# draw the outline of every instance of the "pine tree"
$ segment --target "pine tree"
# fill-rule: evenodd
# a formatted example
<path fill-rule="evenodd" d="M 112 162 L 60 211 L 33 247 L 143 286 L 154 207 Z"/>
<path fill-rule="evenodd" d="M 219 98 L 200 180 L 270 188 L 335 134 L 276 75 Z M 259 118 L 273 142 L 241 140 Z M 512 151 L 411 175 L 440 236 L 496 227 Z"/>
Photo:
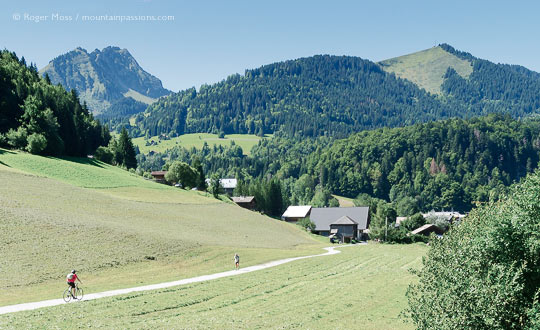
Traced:
<path fill-rule="evenodd" d="M 120 163 L 128 169 L 137 167 L 137 164 L 135 150 L 131 139 L 128 135 L 127 131 L 124 127 L 121 132 L 117 147 L 120 155 Z"/>

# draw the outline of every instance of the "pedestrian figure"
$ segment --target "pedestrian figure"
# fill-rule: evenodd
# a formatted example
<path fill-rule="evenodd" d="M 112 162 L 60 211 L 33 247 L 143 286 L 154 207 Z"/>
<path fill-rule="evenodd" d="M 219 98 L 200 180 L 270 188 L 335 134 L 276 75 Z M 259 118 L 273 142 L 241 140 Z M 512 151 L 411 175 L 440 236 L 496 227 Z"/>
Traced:
<path fill-rule="evenodd" d="M 235 266 L 237 271 L 239 268 L 239 259 L 240 259 L 238 254 L 235 253 L 234 258 Z"/>

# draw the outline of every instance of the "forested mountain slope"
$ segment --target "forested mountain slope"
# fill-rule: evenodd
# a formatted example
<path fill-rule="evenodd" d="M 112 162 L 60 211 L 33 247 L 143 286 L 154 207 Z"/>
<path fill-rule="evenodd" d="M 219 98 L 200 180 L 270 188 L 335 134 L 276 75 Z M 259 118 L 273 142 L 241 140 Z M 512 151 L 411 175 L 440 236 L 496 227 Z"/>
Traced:
<path fill-rule="evenodd" d="M 433 60 L 417 67 L 431 72 L 430 79 L 439 75 L 440 94 L 429 94 L 423 87 L 385 71 L 385 61 L 381 65 L 356 57 L 320 55 L 266 65 L 257 69 L 247 70 L 244 75 L 234 75 L 217 84 L 202 86 L 199 91 L 191 89 L 174 94 L 151 105 L 144 114 L 137 115 L 136 126 L 132 130 L 135 135 L 155 135 L 173 132 L 180 134 L 196 132 L 250 133 L 255 134 L 282 132 L 290 136 L 327 136 L 342 137 L 366 129 L 401 126 L 454 117 L 466 118 L 496 112 L 507 113 L 516 117 L 522 117 L 537 112 L 540 107 L 540 75 L 523 67 L 497 64 L 482 60 L 443 44 L 436 48 L 437 54 Z"/>
<path fill-rule="evenodd" d="M 243 76 L 234 75 L 217 84 L 202 86 L 199 91 L 191 89 L 174 94 L 151 105 L 144 114 L 137 115 L 138 132 L 153 135 L 172 132 L 180 134 L 195 132 L 212 132 L 261 134 L 282 131 L 291 136 L 346 136 L 352 132 L 375 127 L 396 126 L 460 115 L 463 108 L 441 102 L 409 82 L 388 74 L 377 64 L 357 57 L 320 55 L 266 65 L 257 69 L 247 70 Z"/>
<path fill-rule="evenodd" d="M 401 128 L 383 129 L 358 133 L 344 140 L 337 141 L 327 150 L 320 154 L 312 154 L 310 164 L 316 164 L 311 171 L 319 179 L 320 183 L 334 193 L 352 197 L 362 193 L 390 201 L 397 202 L 406 198 L 423 210 L 429 210 L 433 208 L 454 208 L 458 210 L 469 210 L 475 201 L 485 201 L 496 198 L 509 186 L 537 168 L 540 155 L 540 122 L 535 120 L 517 121 L 507 116 L 491 115 L 487 117 L 476 118 L 468 121 L 458 119 L 415 125 Z"/>

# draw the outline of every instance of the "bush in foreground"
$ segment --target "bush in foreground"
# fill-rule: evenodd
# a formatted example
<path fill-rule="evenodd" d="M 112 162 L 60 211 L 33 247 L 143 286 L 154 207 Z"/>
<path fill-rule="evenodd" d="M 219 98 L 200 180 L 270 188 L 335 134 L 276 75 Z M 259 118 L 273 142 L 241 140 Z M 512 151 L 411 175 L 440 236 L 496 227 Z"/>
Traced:
<path fill-rule="evenodd" d="M 529 177 L 522 183 L 515 186 L 509 196 L 498 203 L 493 203 L 475 210 L 459 225 L 453 228 L 440 240 L 433 240 L 431 248 L 421 270 L 417 272 L 419 283 L 410 286 L 408 292 L 409 308 L 408 313 L 418 329 L 536 329 L 540 322 L 540 171 Z"/>

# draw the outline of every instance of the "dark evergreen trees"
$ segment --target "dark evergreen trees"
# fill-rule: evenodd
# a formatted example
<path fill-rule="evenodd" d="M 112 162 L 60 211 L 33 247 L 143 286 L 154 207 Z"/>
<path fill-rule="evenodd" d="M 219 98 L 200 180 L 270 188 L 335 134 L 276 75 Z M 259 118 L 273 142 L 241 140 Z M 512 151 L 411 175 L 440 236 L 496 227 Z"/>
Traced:
<path fill-rule="evenodd" d="M 137 167 L 137 163 L 135 151 L 133 144 L 125 128 L 123 128 L 120 134 L 117 145 L 117 164 L 124 166 L 129 169 Z"/>
<path fill-rule="evenodd" d="M 97 147 L 108 144 L 110 137 L 109 132 L 94 119 L 85 106 L 81 105 L 75 92 L 68 93 L 65 89 L 60 86 L 51 85 L 49 80 L 39 77 L 35 66 L 27 67 L 24 60 L 19 61 L 16 55 L 4 49 L 0 54 L 0 133 L 4 146 L 9 146 L 34 153 L 49 155 L 85 156 L 95 151 Z"/>

